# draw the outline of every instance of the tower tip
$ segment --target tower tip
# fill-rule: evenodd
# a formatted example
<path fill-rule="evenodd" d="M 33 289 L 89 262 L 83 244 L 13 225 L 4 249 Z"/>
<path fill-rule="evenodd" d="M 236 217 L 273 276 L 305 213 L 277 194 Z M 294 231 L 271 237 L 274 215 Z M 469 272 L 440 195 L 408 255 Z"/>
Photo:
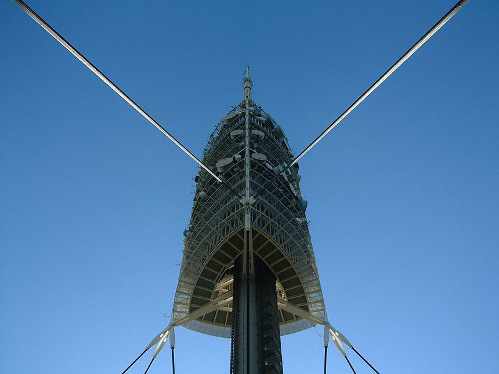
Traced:
<path fill-rule="evenodd" d="M 249 103 L 251 100 L 251 92 L 253 84 L 250 73 L 250 67 L 246 65 L 243 82 L 243 88 L 244 98 L 245 102 Z"/>
<path fill-rule="evenodd" d="M 246 79 L 247 79 L 251 80 L 250 71 L 250 66 L 248 66 L 250 65 L 246 66 L 244 77 Z"/>

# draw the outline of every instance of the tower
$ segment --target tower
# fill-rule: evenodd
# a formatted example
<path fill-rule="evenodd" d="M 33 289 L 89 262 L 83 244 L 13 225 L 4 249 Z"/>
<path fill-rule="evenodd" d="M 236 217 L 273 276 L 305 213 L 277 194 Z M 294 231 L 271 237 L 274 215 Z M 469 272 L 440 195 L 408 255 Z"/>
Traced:
<path fill-rule="evenodd" d="M 225 183 L 220 184 L 201 168 L 195 179 L 196 187 L 190 223 L 185 232 L 183 260 L 173 308 L 173 320 L 180 320 L 205 306 L 220 302 L 220 306 L 185 324 L 188 328 L 208 334 L 231 338 L 231 372 L 235 374 L 282 373 L 280 336 L 311 327 L 312 323 L 289 311 L 291 307 L 299 308 L 319 320 L 325 320 L 325 308 L 306 217 L 307 202 L 302 197 L 297 164 L 289 167 L 293 157 L 283 130 L 252 98 L 253 81 L 247 68 L 243 80 L 243 100 L 222 118 L 211 135 L 203 155 L 203 163 L 218 173 Z"/>
<path fill-rule="evenodd" d="M 22 0 L 15 0 L 20 8 L 149 123 L 157 129 L 200 167 L 196 182 L 196 191 L 190 224 L 185 231 L 185 245 L 181 271 L 175 296 L 172 320 L 146 347 L 142 353 L 121 373 L 125 373 L 154 346 L 154 353 L 144 373 L 148 372 L 152 364 L 169 339 L 172 352 L 172 369 L 175 374 L 174 354 L 175 340 L 174 327 L 183 326 L 212 335 L 231 337 L 231 372 L 239 374 L 270 373 L 282 373 L 282 360 L 280 352 L 280 335 L 296 332 L 316 324 L 324 325 L 324 373 L 327 367 L 327 350 L 330 337 L 354 374 L 355 370 L 347 355 L 347 350 L 352 351 L 377 374 L 377 370 L 352 344 L 342 333 L 331 325 L 327 319 L 306 218 L 306 202 L 301 196 L 297 163 L 417 51 L 463 7 L 467 0 L 460 0 L 350 105 L 295 157 L 291 153 L 283 131 L 268 114 L 252 100 L 252 81 L 247 68 L 243 82 L 243 101 L 232 109 L 220 122 L 211 136 L 201 161 L 181 142 L 140 106 Z"/>

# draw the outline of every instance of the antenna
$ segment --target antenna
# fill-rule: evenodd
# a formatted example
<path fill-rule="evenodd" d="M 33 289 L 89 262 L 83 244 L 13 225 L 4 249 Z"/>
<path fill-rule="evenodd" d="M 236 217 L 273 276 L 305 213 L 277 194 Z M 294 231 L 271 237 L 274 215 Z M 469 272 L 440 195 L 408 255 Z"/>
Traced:
<path fill-rule="evenodd" d="M 293 166 L 295 164 L 303 157 L 327 135 L 331 131 L 336 127 L 358 106 L 373 92 L 422 46 L 439 30 L 463 7 L 468 0 L 460 0 L 427 32 L 414 44 L 391 66 L 366 90 L 342 113 L 316 138 L 299 153 L 293 160 L 289 166 Z"/>

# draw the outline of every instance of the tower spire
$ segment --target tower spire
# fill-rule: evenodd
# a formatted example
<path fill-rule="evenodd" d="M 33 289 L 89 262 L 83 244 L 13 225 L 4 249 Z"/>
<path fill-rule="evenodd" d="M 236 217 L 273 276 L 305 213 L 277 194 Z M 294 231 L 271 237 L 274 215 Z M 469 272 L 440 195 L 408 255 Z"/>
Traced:
<path fill-rule="evenodd" d="M 251 94 L 253 84 L 250 73 L 250 68 L 248 65 L 245 70 L 243 82 L 243 86 L 244 100 L 247 103 L 251 102 L 252 99 Z"/>

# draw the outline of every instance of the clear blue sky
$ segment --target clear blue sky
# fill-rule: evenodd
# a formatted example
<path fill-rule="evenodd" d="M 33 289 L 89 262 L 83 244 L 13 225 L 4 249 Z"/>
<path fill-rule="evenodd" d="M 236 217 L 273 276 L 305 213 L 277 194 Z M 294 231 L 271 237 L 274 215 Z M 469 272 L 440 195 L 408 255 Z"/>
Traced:
<path fill-rule="evenodd" d="M 308 202 L 312 236 L 330 319 L 385 373 L 498 373 L 499 327 L 499 125 L 498 120 L 499 2 L 473 0 L 439 33 L 301 163 L 302 189 Z M 182 233 L 190 215 L 196 166 L 119 99 L 14 5 L 13 1 L 0 2 L 1 85 L 0 188 L 0 373 L 118 373 L 168 321 L 182 253 Z M 199 155 L 216 121 L 242 97 L 241 78 L 245 64 L 252 65 L 255 99 L 284 127 L 294 152 L 298 152 L 453 4 L 454 0 L 266 2 L 76 1 L 30 1 L 31 5 L 168 128 Z M 228 373 L 229 341 L 178 329 L 177 373 Z M 282 339 L 285 374 L 322 372 L 321 330 L 316 328 Z M 336 353 L 330 353 L 330 373 L 349 373 L 346 365 Z M 167 351 L 152 368 L 150 373 L 170 373 L 170 359 Z M 355 358 L 359 373 L 369 373 Z M 143 373 L 144 361 L 132 373 Z"/>

